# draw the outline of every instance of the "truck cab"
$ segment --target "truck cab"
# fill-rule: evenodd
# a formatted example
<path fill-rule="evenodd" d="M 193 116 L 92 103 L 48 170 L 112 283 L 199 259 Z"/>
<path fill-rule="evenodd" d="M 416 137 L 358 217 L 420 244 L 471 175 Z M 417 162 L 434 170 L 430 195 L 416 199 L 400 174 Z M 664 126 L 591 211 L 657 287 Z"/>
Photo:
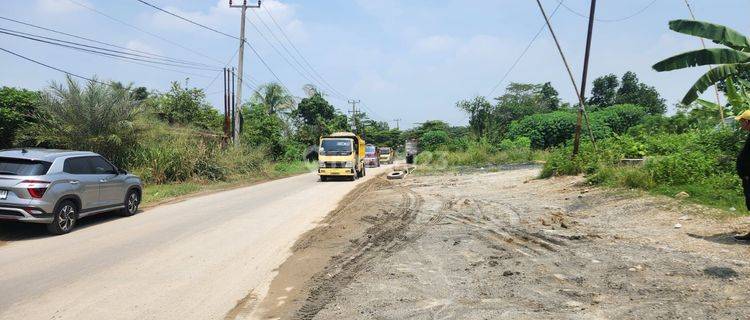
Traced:
<path fill-rule="evenodd" d="M 381 163 L 392 164 L 394 161 L 395 153 L 393 149 L 389 147 L 380 147 L 379 150 L 379 155 L 380 153 L 379 159 Z"/>
<path fill-rule="evenodd" d="M 366 152 L 364 160 L 366 168 L 367 167 L 379 167 L 380 165 L 380 149 L 376 147 L 377 146 L 371 144 L 367 144 L 366 147 Z"/>
<path fill-rule="evenodd" d="M 321 181 L 326 181 L 332 178 L 343 177 L 353 181 L 361 177 L 365 177 L 365 169 L 364 160 L 366 152 L 366 145 L 364 140 L 355 134 L 350 132 L 340 132 L 321 137 L 319 147 L 319 174 Z"/>

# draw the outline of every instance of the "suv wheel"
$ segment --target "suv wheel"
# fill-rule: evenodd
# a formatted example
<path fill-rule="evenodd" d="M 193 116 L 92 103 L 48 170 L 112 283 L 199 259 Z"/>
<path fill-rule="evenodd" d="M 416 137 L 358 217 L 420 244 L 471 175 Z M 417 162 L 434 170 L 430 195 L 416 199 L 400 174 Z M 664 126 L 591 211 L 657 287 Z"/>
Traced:
<path fill-rule="evenodd" d="M 57 235 L 65 234 L 71 231 L 74 227 L 78 217 L 77 207 L 73 202 L 65 200 L 59 205 L 54 212 L 53 222 L 47 225 L 47 228 L 50 233 Z"/>
<path fill-rule="evenodd" d="M 131 216 L 137 213 L 139 205 L 140 205 L 141 199 L 140 195 L 137 190 L 131 188 L 126 195 L 124 203 L 124 207 L 121 211 L 121 216 Z"/>

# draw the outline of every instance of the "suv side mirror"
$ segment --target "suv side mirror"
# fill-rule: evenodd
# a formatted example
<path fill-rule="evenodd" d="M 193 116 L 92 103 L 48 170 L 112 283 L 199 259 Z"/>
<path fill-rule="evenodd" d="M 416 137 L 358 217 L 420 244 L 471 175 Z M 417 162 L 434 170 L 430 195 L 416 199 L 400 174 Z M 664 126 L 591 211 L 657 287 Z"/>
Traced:
<path fill-rule="evenodd" d="M 125 170 L 120 168 L 117 169 L 117 170 L 117 171 L 118 174 L 125 175 L 129 173 Z"/>

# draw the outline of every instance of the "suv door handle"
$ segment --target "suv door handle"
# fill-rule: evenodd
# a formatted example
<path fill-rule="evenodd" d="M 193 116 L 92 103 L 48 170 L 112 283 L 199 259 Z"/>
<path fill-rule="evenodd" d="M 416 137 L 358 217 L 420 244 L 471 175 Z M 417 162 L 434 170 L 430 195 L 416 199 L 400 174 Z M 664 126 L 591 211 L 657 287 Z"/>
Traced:
<path fill-rule="evenodd" d="M 104 179 L 100 179 L 99 182 L 101 183 L 105 183 L 109 181 L 105 179 Z"/>
<path fill-rule="evenodd" d="M 77 180 L 72 180 L 68 182 L 71 184 L 75 184 L 73 185 L 79 184 L 79 181 Z"/>

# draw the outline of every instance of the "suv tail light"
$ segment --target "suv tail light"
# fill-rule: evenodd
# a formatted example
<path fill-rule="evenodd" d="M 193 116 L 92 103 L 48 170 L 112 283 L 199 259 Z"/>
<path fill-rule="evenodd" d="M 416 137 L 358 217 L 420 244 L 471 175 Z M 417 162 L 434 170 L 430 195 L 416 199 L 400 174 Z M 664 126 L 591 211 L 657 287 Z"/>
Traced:
<path fill-rule="evenodd" d="M 33 180 L 25 180 L 20 183 L 25 185 L 21 187 L 26 188 L 29 194 L 32 198 L 42 198 L 51 183 L 47 181 Z"/>

